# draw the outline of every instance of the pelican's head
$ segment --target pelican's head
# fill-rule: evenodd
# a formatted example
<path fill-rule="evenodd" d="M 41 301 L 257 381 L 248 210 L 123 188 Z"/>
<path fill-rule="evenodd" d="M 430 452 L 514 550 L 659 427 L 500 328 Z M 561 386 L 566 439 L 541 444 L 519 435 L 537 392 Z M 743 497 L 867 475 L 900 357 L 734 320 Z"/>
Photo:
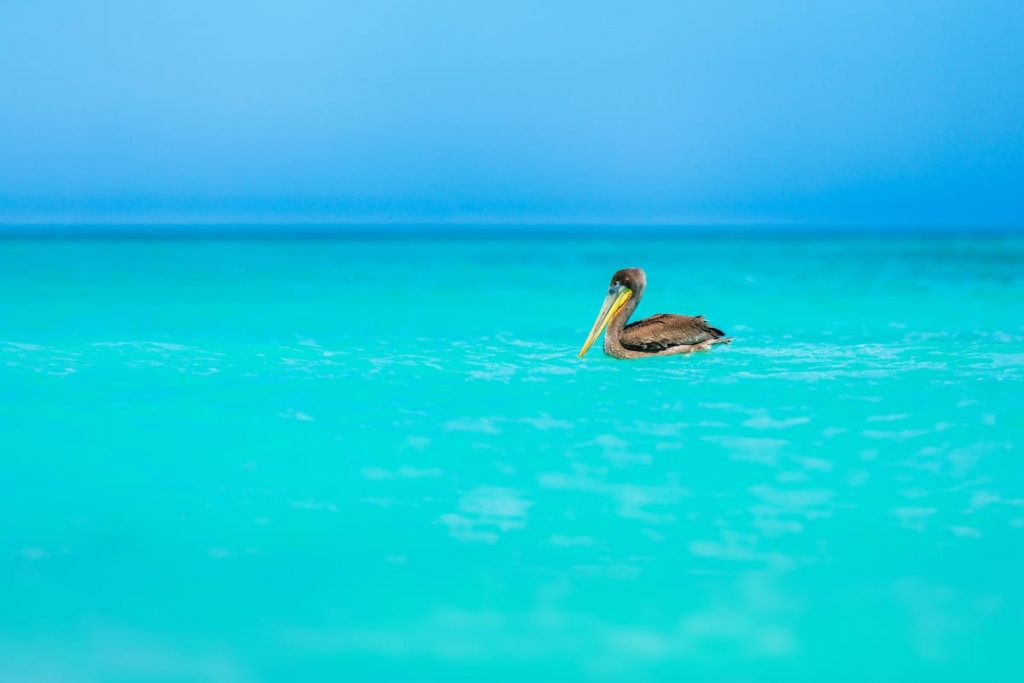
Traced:
<path fill-rule="evenodd" d="M 608 291 L 598 316 L 583 346 L 578 354 L 578 358 L 584 356 L 611 320 L 630 299 L 641 295 L 646 284 L 646 276 L 643 270 L 639 268 L 626 268 L 618 271 L 612 276 Z"/>

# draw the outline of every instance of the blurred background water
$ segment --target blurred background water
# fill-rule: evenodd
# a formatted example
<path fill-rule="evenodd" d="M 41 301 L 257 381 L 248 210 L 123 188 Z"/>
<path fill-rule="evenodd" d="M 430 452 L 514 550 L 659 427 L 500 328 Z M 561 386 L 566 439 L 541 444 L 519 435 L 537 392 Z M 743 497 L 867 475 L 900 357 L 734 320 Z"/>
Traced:
<path fill-rule="evenodd" d="M 814 234 L 632 238 L 493 236 L 468 239 L 2 240 L 0 251 L 0 681 L 575 681 L 1017 681 L 1024 673 L 1016 648 L 1024 631 L 1024 418 L 1024 237 Z M 650 286 L 638 313 L 703 314 L 737 341 L 710 354 L 632 362 L 576 355 L 616 268 L 644 266 Z"/>

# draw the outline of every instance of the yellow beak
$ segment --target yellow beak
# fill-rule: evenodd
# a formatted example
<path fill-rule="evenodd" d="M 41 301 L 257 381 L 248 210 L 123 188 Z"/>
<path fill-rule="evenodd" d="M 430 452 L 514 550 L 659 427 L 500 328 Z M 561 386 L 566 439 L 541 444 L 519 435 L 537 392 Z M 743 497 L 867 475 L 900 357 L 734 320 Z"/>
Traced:
<path fill-rule="evenodd" d="M 578 358 L 584 356 L 614 316 L 630 298 L 634 292 L 629 288 L 619 285 L 618 287 L 611 289 L 606 297 L 601 309 L 593 326 L 583 346 L 578 354 Z"/>

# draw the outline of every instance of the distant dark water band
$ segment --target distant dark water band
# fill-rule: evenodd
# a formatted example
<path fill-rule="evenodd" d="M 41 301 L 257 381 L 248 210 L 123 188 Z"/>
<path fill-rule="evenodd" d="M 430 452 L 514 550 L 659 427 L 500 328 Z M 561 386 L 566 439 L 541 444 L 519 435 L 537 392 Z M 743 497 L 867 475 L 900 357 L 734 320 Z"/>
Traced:
<path fill-rule="evenodd" d="M 482 224 L 89 224 L 0 224 L 0 240 L 368 240 L 372 241 L 459 240 L 603 240 L 618 237 L 675 240 L 807 240 L 948 239 L 999 239 L 1024 237 L 1024 223 L 1019 227 L 982 227 L 976 228 L 929 226 L 870 227 L 807 225 L 731 225 L 583 224 Z"/>

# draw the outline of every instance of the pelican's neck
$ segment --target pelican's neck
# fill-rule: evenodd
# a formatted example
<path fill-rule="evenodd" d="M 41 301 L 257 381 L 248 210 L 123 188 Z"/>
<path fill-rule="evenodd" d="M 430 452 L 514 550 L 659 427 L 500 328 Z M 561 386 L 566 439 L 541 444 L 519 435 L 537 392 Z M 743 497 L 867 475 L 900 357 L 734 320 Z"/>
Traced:
<path fill-rule="evenodd" d="M 620 336 L 629 319 L 637 307 L 643 294 L 643 288 L 633 294 L 609 322 L 604 337 L 604 350 L 607 355 L 620 356 L 624 348 L 620 341 Z"/>

